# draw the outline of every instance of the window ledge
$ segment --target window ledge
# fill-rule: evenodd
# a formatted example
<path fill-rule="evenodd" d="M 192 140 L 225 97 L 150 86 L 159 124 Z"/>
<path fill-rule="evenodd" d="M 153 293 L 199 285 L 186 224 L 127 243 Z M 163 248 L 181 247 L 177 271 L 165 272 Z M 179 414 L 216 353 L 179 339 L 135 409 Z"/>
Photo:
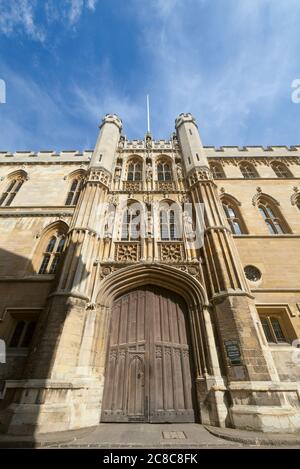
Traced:
<path fill-rule="evenodd" d="M 279 351 L 277 350 L 286 351 L 292 351 L 290 350 L 294 348 L 290 343 L 277 343 L 279 344 L 273 343 L 269 343 L 268 345 L 271 351 Z"/>

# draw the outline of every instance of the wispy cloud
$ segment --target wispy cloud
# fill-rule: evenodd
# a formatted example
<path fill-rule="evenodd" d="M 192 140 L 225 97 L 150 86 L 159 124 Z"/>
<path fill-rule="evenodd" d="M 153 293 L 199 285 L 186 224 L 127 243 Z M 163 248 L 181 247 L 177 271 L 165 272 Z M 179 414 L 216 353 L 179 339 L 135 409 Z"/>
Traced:
<path fill-rule="evenodd" d="M 159 0 L 149 0 L 149 8 L 146 13 L 137 9 L 141 28 L 143 32 L 143 44 L 151 55 L 151 86 L 154 100 L 158 101 L 157 116 L 164 116 L 167 121 L 183 111 L 192 111 L 201 119 L 199 123 L 204 131 L 206 137 L 211 142 L 220 137 L 225 141 L 239 139 L 241 135 L 247 136 L 247 126 L 253 112 L 267 116 L 274 112 L 283 98 L 289 99 L 289 85 L 295 72 L 295 59 L 299 45 L 299 26 L 300 4 L 298 0 L 244 0 L 239 2 L 232 0 L 209 2 L 205 0 L 197 1 L 175 2 Z"/>
<path fill-rule="evenodd" d="M 6 35 L 11 35 L 15 32 L 21 31 L 25 33 L 34 40 L 44 41 L 45 37 L 45 33 L 42 27 L 38 26 L 35 21 L 35 10 L 37 6 L 36 0 L 10 0 L 9 2 L 6 0 L 0 0 L 0 31 Z"/>
<path fill-rule="evenodd" d="M 98 0 L 46 0 L 42 3 L 35 0 L 0 0 L 0 32 L 8 36 L 11 36 L 16 33 L 20 33 L 28 35 L 32 40 L 44 42 L 47 36 L 47 27 L 49 22 L 60 22 L 74 26 L 79 20 L 84 10 L 87 9 L 91 11 L 95 11 Z"/>
<path fill-rule="evenodd" d="M 74 25 L 79 19 L 82 14 L 83 10 L 85 7 L 89 9 L 90 10 L 94 11 L 96 6 L 97 0 L 67 0 L 66 3 L 69 4 L 69 9 L 67 12 L 68 17 L 71 24 Z"/>
<path fill-rule="evenodd" d="M 291 82 L 300 77 L 299 38 L 300 0 L 133 0 L 106 2 L 91 0 L 45 0 L 40 11 L 41 2 L 25 0 L 0 1 L 0 19 L 0 32 L 10 35 L 12 46 L 15 40 L 14 35 L 21 30 L 30 39 L 54 39 L 47 42 L 47 48 L 24 40 L 29 61 L 16 60 L 11 64 L 11 56 L 0 60 L 1 73 L 8 86 L 8 103 L 0 109 L 0 125 L 5 131 L 1 136 L 0 146 L 11 149 L 27 147 L 36 149 L 47 146 L 57 148 L 75 146 L 80 149 L 94 144 L 98 124 L 104 113 L 117 112 L 124 122 L 124 130 L 130 138 L 142 138 L 146 129 L 145 95 L 149 92 L 151 100 L 151 126 L 155 138 L 167 138 L 174 129 L 174 120 L 180 112 L 190 111 L 196 116 L 204 144 L 298 144 L 300 107 L 291 102 Z M 63 34 L 65 29 L 78 32 L 80 34 Z M 11 67 L 6 70 L 2 66 L 8 63 Z M 55 44 L 51 50 L 49 44 Z"/>

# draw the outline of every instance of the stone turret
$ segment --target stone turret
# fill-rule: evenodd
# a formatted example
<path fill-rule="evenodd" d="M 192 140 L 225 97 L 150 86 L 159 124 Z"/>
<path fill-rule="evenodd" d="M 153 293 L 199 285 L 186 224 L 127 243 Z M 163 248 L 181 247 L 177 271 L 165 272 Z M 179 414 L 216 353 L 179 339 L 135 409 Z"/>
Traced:
<path fill-rule="evenodd" d="M 122 128 L 122 122 L 120 118 L 115 114 L 107 114 L 103 119 L 101 125 L 99 126 L 100 130 L 91 161 L 90 166 L 92 168 L 103 168 L 111 174 L 113 170 L 115 153 L 118 145 Z"/>
<path fill-rule="evenodd" d="M 204 150 L 195 119 L 190 113 L 182 113 L 175 119 L 175 124 L 177 135 L 181 148 L 183 156 L 185 166 L 186 174 L 196 167 L 203 167 L 207 168 L 209 167 L 207 158 Z"/>

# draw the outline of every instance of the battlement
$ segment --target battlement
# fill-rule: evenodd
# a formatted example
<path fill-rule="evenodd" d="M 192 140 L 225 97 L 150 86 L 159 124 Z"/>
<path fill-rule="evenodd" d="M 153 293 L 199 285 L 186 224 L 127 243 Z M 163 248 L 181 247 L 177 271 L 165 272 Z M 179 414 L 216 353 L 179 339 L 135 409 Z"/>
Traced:
<path fill-rule="evenodd" d="M 86 150 L 82 152 L 74 150 L 65 150 L 58 153 L 53 150 L 42 150 L 38 152 L 26 151 L 17 151 L 13 153 L 5 151 L 0 151 L 0 163 L 8 163 L 11 158 L 15 162 L 53 162 L 54 160 L 58 160 L 64 162 L 89 162 L 93 153 L 93 150 Z"/>
<path fill-rule="evenodd" d="M 222 146 L 218 147 L 212 146 L 204 146 L 205 152 L 208 158 L 217 157 L 245 157 L 268 157 L 272 158 L 277 157 L 300 157 L 300 145 L 292 146 L 245 146 L 241 147 L 237 146 Z M 8 163 L 10 159 L 16 162 L 52 162 L 55 160 L 63 162 L 89 162 L 93 153 L 93 149 L 81 151 L 74 150 L 65 150 L 58 152 L 51 150 L 43 150 L 36 152 L 28 150 L 12 152 L 4 151 L 0 151 L 0 163 Z M 147 149 L 145 140 L 124 140 L 124 141 L 123 151 L 142 151 Z M 169 151 L 175 149 L 172 140 L 151 140 L 151 151 L 164 150 Z"/>
<path fill-rule="evenodd" d="M 281 145 L 283 146 L 245 146 L 241 147 L 237 146 L 222 146 L 218 147 L 210 146 L 204 146 L 207 156 L 228 156 L 232 157 L 236 156 L 247 157 L 245 156 L 257 157 L 261 156 L 265 157 L 270 155 L 270 157 L 279 156 L 283 157 L 286 156 L 290 157 L 300 155 L 300 145 L 288 146 Z"/>
<path fill-rule="evenodd" d="M 124 150 L 130 150 L 137 149 L 144 150 L 147 148 L 145 140 L 125 140 L 124 143 Z M 161 149 L 171 150 L 173 147 L 172 141 L 162 139 L 160 140 L 152 140 L 151 143 L 151 148 L 152 150 Z"/>

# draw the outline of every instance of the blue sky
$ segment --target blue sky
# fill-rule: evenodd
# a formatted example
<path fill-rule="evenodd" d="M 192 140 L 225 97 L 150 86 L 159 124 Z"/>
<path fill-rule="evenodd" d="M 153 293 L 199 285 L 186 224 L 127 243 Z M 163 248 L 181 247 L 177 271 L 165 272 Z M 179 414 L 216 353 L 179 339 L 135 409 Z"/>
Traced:
<path fill-rule="evenodd" d="M 88 149 L 94 146 L 98 131 L 97 127 L 103 114 L 115 112 L 123 119 L 124 133 L 130 138 L 143 138 L 146 128 L 146 93 L 151 95 L 151 129 L 155 138 L 168 138 L 174 129 L 174 121 L 179 112 L 192 112 L 197 120 L 204 145 L 299 145 L 300 105 L 291 101 L 291 82 L 300 77 L 300 0 L 0 0 L 0 78 L 5 80 L 7 88 L 7 104 L 0 104 L 0 150 Z"/>

